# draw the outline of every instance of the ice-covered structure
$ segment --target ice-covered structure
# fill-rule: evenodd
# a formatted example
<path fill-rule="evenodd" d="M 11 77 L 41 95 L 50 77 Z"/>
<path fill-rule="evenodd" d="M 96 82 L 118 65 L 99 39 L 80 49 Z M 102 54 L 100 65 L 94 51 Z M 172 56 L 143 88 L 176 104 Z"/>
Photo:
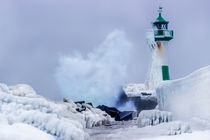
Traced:
<path fill-rule="evenodd" d="M 210 113 L 209 109 L 210 103 L 210 66 L 206 66 L 206 67 L 200 69 L 194 72 L 183 78 L 182 78 L 175 80 L 165 81 L 161 83 L 158 87 L 156 91 L 157 92 L 158 102 L 159 108 L 162 110 L 169 110 L 173 112 L 177 117 L 193 117 L 210 118 Z"/>
<path fill-rule="evenodd" d="M 139 127 L 143 127 L 151 125 L 157 125 L 161 123 L 167 122 L 171 122 L 172 120 L 172 114 L 170 112 L 155 110 L 144 110 L 146 111 L 141 111 L 138 118 L 138 125 Z"/>
<path fill-rule="evenodd" d="M 169 30 L 168 28 L 168 24 L 169 22 L 165 20 L 162 16 L 162 7 L 160 7 L 159 10 L 159 15 L 157 19 L 153 22 L 153 26 L 154 28 L 152 30 L 148 31 L 146 36 L 148 45 L 151 51 L 151 62 L 147 76 L 144 84 L 128 84 L 123 87 L 123 89 L 125 93 L 128 97 L 139 97 L 142 99 L 150 99 L 150 97 L 156 97 L 156 95 L 155 90 L 160 83 L 164 80 L 170 80 L 169 70 L 167 61 L 168 43 L 172 38 L 173 40 L 173 30 Z"/>
<path fill-rule="evenodd" d="M 110 117 L 104 112 L 100 110 L 87 105 L 87 109 L 81 113 L 75 110 L 79 107 L 75 103 L 70 100 L 67 102 L 56 102 L 50 101 L 41 96 L 37 95 L 35 91 L 31 87 L 27 85 L 20 85 L 8 87 L 8 86 L 4 84 L 0 84 L 0 128 L 6 128 L 9 130 L 14 130 L 19 127 L 24 129 L 25 128 L 36 127 L 33 128 L 31 133 L 34 134 L 42 132 L 43 137 L 49 137 L 49 139 L 66 140 L 83 140 L 88 138 L 88 133 L 84 132 L 84 128 L 90 128 L 96 125 L 100 125 L 105 122 L 109 121 Z M 4 134 L 2 130 L 0 134 Z"/>
<path fill-rule="evenodd" d="M 141 97 L 142 99 L 146 99 L 152 97 L 156 97 L 156 93 L 155 90 L 146 90 L 145 84 L 141 84 L 136 83 L 132 84 L 127 84 L 123 86 L 123 89 L 127 96 L 128 97 Z"/>

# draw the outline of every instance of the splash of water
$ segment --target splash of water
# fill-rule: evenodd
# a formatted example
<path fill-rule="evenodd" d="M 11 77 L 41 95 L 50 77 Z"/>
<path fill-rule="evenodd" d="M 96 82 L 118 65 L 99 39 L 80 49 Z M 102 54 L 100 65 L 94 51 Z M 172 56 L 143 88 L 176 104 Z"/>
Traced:
<path fill-rule="evenodd" d="M 128 41 L 124 32 L 119 30 L 115 30 L 108 35 L 103 43 L 97 48 L 91 52 L 85 57 L 80 54 L 76 54 L 73 56 L 64 56 L 60 58 L 59 65 L 56 71 L 55 77 L 62 95 L 70 98 L 74 100 L 74 101 L 83 100 L 91 102 L 95 105 L 103 104 L 107 105 L 114 106 L 122 86 L 125 82 L 127 77 L 127 68 L 131 56 L 132 46 L 130 42 Z"/>

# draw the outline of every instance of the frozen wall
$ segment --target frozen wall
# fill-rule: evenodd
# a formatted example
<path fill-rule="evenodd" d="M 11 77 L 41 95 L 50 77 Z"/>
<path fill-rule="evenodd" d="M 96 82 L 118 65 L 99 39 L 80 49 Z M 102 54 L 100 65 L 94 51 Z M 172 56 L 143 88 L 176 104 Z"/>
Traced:
<path fill-rule="evenodd" d="M 209 109 L 210 103 L 210 66 L 207 66 L 196 71 L 183 78 L 177 80 L 165 81 L 161 83 L 158 87 L 156 91 L 158 96 L 159 108 L 162 110 L 168 110 L 172 112 L 173 112 L 174 116 L 181 118 L 197 117 L 204 118 L 210 118 L 210 113 Z"/>

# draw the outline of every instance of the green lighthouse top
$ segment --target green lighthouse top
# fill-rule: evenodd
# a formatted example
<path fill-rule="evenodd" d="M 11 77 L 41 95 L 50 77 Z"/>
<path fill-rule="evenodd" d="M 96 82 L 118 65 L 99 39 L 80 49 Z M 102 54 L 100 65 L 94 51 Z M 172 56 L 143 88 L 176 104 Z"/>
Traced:
<path fill-rule="evenodd" d="M 155 24 L 160 24 L 161 23 L 168 24 L 169 22 L 164 19 L 161 14 L 162 12 L 162 7 L 159 7 L 159 11 L 158 9 L 159 15 L 155 22 L 152 23 Z"/>
<path fill-rule="evenodd" d="M 159 11 L 158 9 L 159 15 L 155 22 L 153 22 L 154 33 L 155 41 L 168 41 L 172 39 L 173 39 L 173 30 L 168 30 L 168 24 L 169 22 L 164 19 L 161 14 L 162 12 L 162 7 L 159 7 Z"/>

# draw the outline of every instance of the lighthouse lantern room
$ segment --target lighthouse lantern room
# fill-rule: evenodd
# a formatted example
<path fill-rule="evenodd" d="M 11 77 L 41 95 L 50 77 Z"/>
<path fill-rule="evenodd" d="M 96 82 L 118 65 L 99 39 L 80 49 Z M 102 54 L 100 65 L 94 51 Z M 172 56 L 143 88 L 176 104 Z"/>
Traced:
<path fill-rule="evenodd" d="M 169 22 L 164 19 L 161 14 L 162 12 L 162 7 L 159 7 L 159 11 L 158 9 L 159 15 L 155 22 L 153 22 L 153 25 L 155 29 L 154 31 L 155 41 L 168 41 L 172 39 L 173 39 L 173 30 L 168 30 L 168 24 Z"/>

